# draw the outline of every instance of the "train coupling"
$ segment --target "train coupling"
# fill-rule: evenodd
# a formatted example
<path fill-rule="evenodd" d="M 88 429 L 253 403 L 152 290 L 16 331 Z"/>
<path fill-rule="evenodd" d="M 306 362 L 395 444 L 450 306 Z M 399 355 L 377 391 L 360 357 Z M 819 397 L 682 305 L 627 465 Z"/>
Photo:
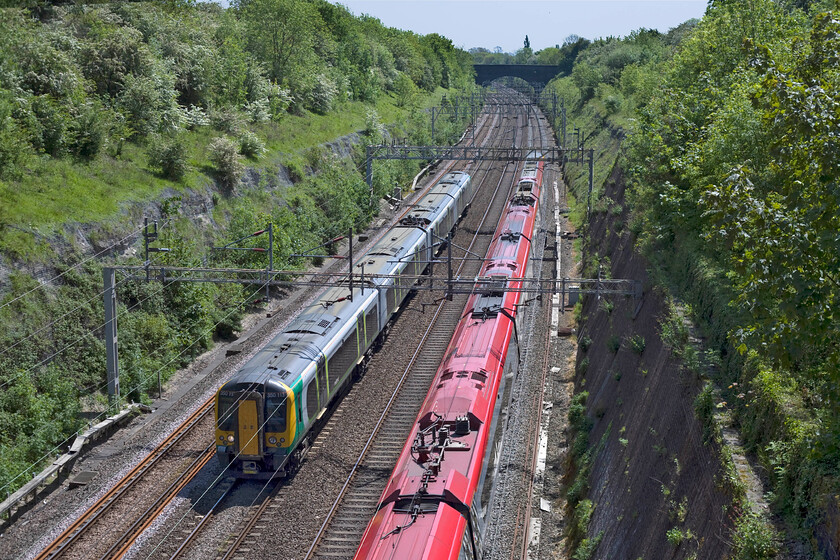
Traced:
<path fill-rule="evenodd" d="M 242 470 L 243 474 L 248 475 L 255 475 L 259 474 L 260 470 L 258 466 L 256 461 L 243 461 L 242 466 Z"/>

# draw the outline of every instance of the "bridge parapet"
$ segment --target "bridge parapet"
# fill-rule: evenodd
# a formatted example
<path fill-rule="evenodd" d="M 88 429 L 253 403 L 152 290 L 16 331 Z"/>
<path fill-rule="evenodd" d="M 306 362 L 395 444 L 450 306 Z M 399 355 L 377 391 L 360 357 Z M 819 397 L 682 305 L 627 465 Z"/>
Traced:
<path fill-rule="evenodd" d="M 517 77 L 531 83 L 539 83 L 546 84 L 553 78 L 564 71 L 563 66 L 553 65 L 543 65 L 495 64 L 474 64 L 476 83 L 483 84 L 507 76 Z"/>

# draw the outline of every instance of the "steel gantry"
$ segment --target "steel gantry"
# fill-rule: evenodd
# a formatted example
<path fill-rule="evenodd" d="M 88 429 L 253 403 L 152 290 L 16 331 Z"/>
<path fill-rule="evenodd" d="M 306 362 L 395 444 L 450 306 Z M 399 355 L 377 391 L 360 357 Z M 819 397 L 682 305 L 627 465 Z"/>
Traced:
<path fill-rule="evenodd" d="M 201 268 L 153 265 L 147 260 L 143 265 L 107 267 L 103 269 L 105 318 L 105 338 L 109 402 L 113 407 L 119 403 L 120 394 L 117 334 L 117 285 L 127 280 L 138 281 L 156 281 L 166 284 L 185 282 L 190 283 L 232 283 L 265 287 L 347 287 L 349 300 L 356 293 L 363 294 L 368 290 L 387 289 L 397 283 L 410 286 L 417 291 L 436 291 L 449 300 L 455 294 L 486 294 L 508 291 L 526 293 L 540 300 L 543 294 L 560 295 L 561 313 L 574 296 L 588 293 L 598 297 L 617 296 L 632 297 L 638 304 L 643 295 L 641 282 L 626 279 L 540 278 L 458 277 L 455 273 L 457 263 L 463 260 L 486 260 L 476 256 L 452 257 L 452 240 L 446 240 L 450 251 L 430 261 L 411 261 L 430 265 L 427 274 L 415 275 L 399 275 L 365 274 L 363 260 L 357 264 L 353 260 L 353 236 L 351 231 L 348 256 L 327 256 L 333 258 L 349 259 L 349 271 L 331 272 L 309 272 L 297 270 L 286 270 L 230 268 Z M 435 279 L 432 274 L 435 266 L 447 266 L 447 278 Z M 120 281 L 116 279 L 119 272 L 122 277 Z"/>
<path fill-rule="evenodd" d="M 594 149 L 586 149 L 580 142 L 576 148 L 548 147 L 488 147 L 471 145 L 463 146 L 416 146 L 389 144 L 371 145 L 366 147 L 366 184 L 373 193 L 373 160 L 421 160 L 426 161 L 447 160 L 492 161 L 524 161 L 538 152 L 542 160 L 547 163 L 563 164 L 567 162 L 588 163 L 589 167 L 587 206 L 587 223 L 591 212 L 591 201 L 594 179 Z"/>

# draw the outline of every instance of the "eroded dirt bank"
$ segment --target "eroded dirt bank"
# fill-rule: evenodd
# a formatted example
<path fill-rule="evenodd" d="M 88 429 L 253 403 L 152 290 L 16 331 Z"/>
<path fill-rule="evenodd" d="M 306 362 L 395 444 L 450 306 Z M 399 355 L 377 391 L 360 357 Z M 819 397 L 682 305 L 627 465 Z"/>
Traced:
<path fill-rule="evenodd" d="M 588 392 L 585 412 L 592 425 L 588 440 L 591 459 L 589 466 L 589 491 L 580 498 L 592 500 L 586 537 L 600 541 L 592 551 L 591 558 L 627 559 L 724 558 L 732 551 L 729 536 L 735 514 L 727 475 L 721 468 L 716 444 L 704 441 L 704 427 L 694 413 L 694 402 L 704 383 L 698 371 L 683 367 L 673 348 L 663 342 L 663 327 L 670 311 L 665 295 L 651 284 L 646 260 L 634 250 L 634 239 L 627 226 L 628 214 L 625 203 L 623 174 L 616 166 L 604 190 L 611 203 L 597 205 L 592 218 L 587 259 L 600 264 L 602 277 L 635 279 L 643 283 L 644 295 L 641 301 L 622 296 L 586 297 L 582 308 L 575 385 L 575 393 Z M 597 273 L 598 267 L 589 266 L 585 274 Z"/>

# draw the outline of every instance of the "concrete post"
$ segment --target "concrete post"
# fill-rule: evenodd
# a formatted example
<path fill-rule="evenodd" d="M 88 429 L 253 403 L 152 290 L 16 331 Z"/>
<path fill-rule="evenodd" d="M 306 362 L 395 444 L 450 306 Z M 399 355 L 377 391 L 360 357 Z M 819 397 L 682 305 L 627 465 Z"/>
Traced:
<path fill-rule="evenodd" d="M 103 283 L 104 287 L 103 296 L 105 315 L 105 336 L 107 381 L 109 400 L 109 405 L 112 409 L 119 407 L 120 392 L 119 383 L 119 377 L 117 327 L 115 273 L 115 268 L 103 268 Z"/>

